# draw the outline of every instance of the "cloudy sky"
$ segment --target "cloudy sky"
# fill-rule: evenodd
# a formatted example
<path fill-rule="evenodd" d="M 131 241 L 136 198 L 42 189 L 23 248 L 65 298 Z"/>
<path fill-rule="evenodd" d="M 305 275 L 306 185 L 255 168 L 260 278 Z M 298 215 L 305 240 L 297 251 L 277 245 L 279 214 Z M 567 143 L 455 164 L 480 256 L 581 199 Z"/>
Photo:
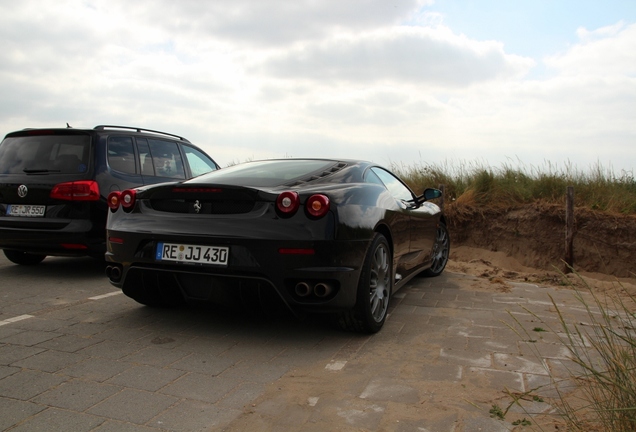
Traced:
<path fill-rule="evenodd" d="M 583 171 L 599 165 L 617 172 L 633 172 L 636 160 L 636 2 L 629 0 L 260 0 L 55 0 L 0 0 L 0 134 L 27 127 L 92 127 L 99 124 L 131 125 L 181 134 L 202 147 L 223 166 L 245 160 L 278 157 L 341 157 L 372 160 L 385 165 L 452 164 L 522 165 L 526 167 L 573 166 Z"/>

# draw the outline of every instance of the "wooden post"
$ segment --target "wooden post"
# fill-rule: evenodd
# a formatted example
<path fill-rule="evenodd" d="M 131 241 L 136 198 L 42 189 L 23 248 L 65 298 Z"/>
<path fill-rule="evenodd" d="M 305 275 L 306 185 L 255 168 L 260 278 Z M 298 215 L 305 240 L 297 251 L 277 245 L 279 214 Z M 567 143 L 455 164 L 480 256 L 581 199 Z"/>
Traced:
<path fill-rule="evenodd" d="M 566 192 L 566 210 L 565 221 L 566 225 L 565 242 L 565 267 L 564 271 L 566 274 L 571 272 L 574 263 L 573 256 L 574 225 L 574 190 L 573 186 L 568 186 Z"/>
<path fill-rule="evenodd" d="M 440 184 L 439 186 L 439 190 L 442 192 L 442 196 L 440 197 L 439 206 L 443 213 L 444 209 L 445 195 L 445 186 L 444 184 Z"/>

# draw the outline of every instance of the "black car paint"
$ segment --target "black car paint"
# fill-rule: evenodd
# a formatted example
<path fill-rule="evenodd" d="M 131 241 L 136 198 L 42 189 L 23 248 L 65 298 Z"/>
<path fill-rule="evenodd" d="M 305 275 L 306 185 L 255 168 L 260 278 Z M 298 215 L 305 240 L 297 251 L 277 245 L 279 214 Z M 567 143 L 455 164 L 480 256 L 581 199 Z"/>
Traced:
<path fill-rule="evenodd" d="M 356 161 L 333 161 L 347 166 L 334 173 L 308 181 L 296 186 L 283 185 L 265 190 L 252 187 L 213 183 L 201 183 L 206 179 L 200 178 L 176 184 L 137 189 L 137 201 L 131 212 L 122 209 L 109 213 L 107 231 L 109 240 L 106 258 L 112 265 L 111 283 L 132 297 L 140 296 L 141 285 L 157 291 L 174 287 L 185 297 L 196 300 L 210 300 L 216 288 L 238 290 L 247 285 L 271 288 L 293 309 L 334 311 L 352 308 L 356 302 L 356 292 L 362 264 L 376 232 L 382 233 L 388 240 L 393 252 L 395 279 L 394 292 L 418 273 L 430 267 L 436 228 L 443 215 L 436 204 L 418 201 L 414 194 L 412 202 L 397 201 L 383 186 L 365 182 L 365 171 L 377 165 Z M 198 187 L 219 187 L 228 198 L 239 192 L 254 196 L 261 204 L 248 214 L 234 215 L 207 215 L 158 212 L 151 207 L 150 200 L 170 196 L 174 187 Z M 159 262 L 155 261 L 155 247 L 160 242 L 229 246 L 231 255 L 228 267 Z M 311 194 L 322 193 L 330 198 L 330 211 L 324 218 L 314 220 L 301 209 L 290 218 L 279 216 L 275 208 L 276 197 L 285 190 L 297 190 L 302 205 Z M 334 286 L 333 294 L 322 298 L 296 296 L 293 288 L 297 281 L 325 281 Z M 312 249 L 316 252 L 311 255 L 278 253 L 281 248 L 294 249 Z M 184 200 L 206 200 L 204 194 L 196 192 L 182 196 Z"/>

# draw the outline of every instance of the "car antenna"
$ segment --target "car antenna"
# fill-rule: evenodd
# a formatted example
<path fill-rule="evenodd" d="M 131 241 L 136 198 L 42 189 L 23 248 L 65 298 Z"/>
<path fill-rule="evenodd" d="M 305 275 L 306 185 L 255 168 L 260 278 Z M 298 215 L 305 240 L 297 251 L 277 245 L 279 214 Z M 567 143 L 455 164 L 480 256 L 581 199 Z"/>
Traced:
<path fill-rule="evenodd" d="M 73 128 L 68 124 L 70 123 L 66 122 L 66 127 L 69 128 Z"/>

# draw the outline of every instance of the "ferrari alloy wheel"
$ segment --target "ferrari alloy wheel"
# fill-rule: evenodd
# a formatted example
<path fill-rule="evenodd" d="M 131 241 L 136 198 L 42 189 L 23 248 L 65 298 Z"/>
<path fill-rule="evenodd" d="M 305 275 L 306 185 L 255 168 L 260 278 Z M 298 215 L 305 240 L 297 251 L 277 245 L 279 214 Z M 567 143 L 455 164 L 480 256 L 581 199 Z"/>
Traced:
<path fill-rule="evenodd" d="M 432 253 L 432 263 L 430 268 L 426 270 L 425 274 L 432 277 L 439 276 L 443 271 L 448 261 L 450 250 L 450 240 L 448 230 L 445 224 L 440 221 L 437 228 L 435 241 Z"/>
<path fill-rule="evenodd" d="M 46 255 L 32 254 L 20 251 L 12 250 L 7 250 L 3 250 L 3 251 L 8 260 L 16 264 L 23 265 L 34 265 L 38 264 L 46 258 Z"/>
<path fill-rule="evenodd" d="M 358 286 L 356 306 L 352 310 L 341 314 L 339 321 L 342 329 L 361 331 L 372 333 L 378 332 L 384 324 L 387 315 L 392 287 L 392 258 L 389 245 L 385 237 L 379 233 L 375 235 L 364 262 Z"/>

